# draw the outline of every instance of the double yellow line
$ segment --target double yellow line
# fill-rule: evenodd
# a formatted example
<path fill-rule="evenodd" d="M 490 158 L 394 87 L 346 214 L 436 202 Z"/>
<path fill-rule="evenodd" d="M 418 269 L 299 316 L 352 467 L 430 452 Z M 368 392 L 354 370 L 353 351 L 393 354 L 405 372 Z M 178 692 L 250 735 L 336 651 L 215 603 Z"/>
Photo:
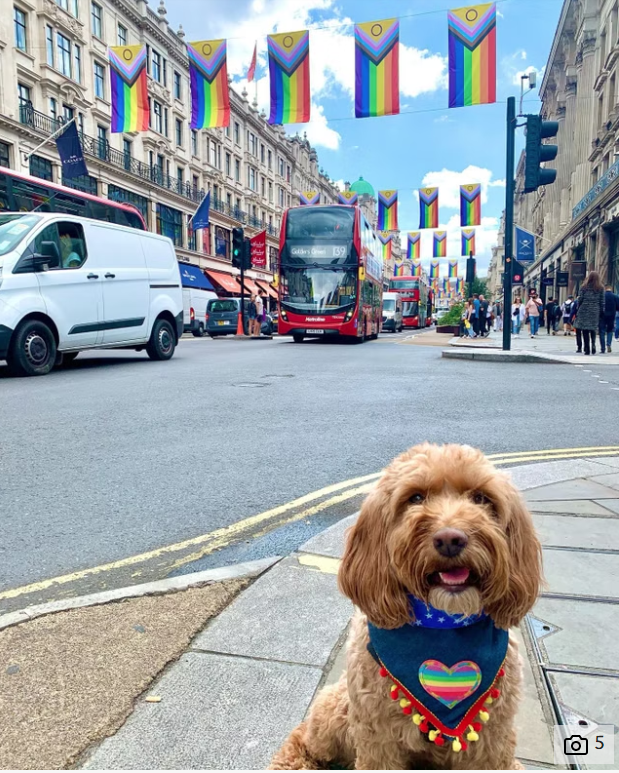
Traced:
<path fill-rule="evenodd" d="M 166 567 L 166 574 L 178 567 L 198 560 L 247 536 L 258 537 L 284 525 L 311 518 L 321 512 L 368 493 L 381 475 L 382 471 L 328 486 L 256 515 L 196 537 L 112 562 L 0 592 L 0 601 L 43 592 L 61 586 L 162 559 Z M 588 457 L 619 456 L 619 446 L 598 446 L 594 447 L 568 448 L 493 454 L 487 456 L 497 466 Z"/>

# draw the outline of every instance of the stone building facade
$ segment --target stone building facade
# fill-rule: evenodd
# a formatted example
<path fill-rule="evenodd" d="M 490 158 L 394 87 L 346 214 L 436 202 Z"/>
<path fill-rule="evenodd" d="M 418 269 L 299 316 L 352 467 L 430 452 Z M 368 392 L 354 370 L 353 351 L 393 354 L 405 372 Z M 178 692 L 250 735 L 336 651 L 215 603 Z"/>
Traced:
<path fill-rule="evenodd" d="M 299 190 L 320 190 L 322 204 L 337 202 L 337 189 L 319 166 L 318 155 L 305 136 L 288 136 L 282 127 L 268 125 L 264 112 L 232 87 L 230 127 L 197 132 L 190 129 L 190 89 L 184 31 L 171 29 L 163 0 L 155 13 L 146 0 L 6 0 L 0 19 L 0 165 L 56 182 L 62 182 L 61 168 L 54 141 L 44 145 L 26 160 L 29 155 L 67 119 L 76 118 L 90 175 L 71 184 L 96 195 L 134 204 L 142 213 L 149 229 L 168 235 L 174 241 L 179 259 L 219 272 L 237 274 L 231 265 L 231 230 L 242 224 L 248 236 L 267 230 L 268 271 L 252 270 L 248 276 L 270 282 L 277 257 L 281 216 L 286 207 L 298 204 Z M 128 44 L 148 45 L 148 87 L 151 123 L 146 133 L 110 133 L 111 106 L 107 47 Z M 194 234 L 187 223 L 206 191 L 211 191 L 211 228 Z"/>
<path fill-rule="evenodd" d="M 569 292 L 577 292 L 580 282 L 578 269 L 585 262 L 588 270 L 595 269 L 619 291 L 619 66 L 619 0 L 565 0 L 540 90 L 542 118 L 559 122 L 558 138 L 549 140 L 559 146 L 558 159 L 548 164 L 557 170 L 556 182 L 530 194 L 522 193 L 524 178 L 524 155 L 520 159 L 516 174 L 515 223 L 535 232 L 538 239 L 538 258 L 525 274 L 525 288 L 534 287 L 545 297 L 557 294 L 562 301 Z M 496 279 L 502 272 L 502 253 L 499 247 L 491 275 Z M 569 287 L 559 288 L 555 280 L 558 271 L 569 272 Z"/>

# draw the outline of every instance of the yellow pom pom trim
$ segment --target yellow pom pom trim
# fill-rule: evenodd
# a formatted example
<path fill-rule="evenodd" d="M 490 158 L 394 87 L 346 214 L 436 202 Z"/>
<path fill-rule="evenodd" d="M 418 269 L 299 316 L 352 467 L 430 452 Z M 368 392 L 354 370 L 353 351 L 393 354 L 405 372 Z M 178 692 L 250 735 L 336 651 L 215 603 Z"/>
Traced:
<path fill-rule="evenodd" d="M 467 740 L 471 742 L 475 742 L 479 740 L 479 736 L 477 732 L 473 730 L 472 730 L 466 735 Z"/>
<path fill-rule="evenodd" d="M 399 705 L 403 708 L 407 707 L 411 705 L 411 701 L 405 698 L 401 698 L 399 702 Z"/>
<path fill-rule="evenodd" d="M 423 719 L 422 715 L 418 714 L 414 714 L 412 718 L 412 720 L 416 725 L 420 725 Z"/>
<path fill-rule="evenodd" d="M 453 751 L 457 753 L 461 751 L 462 747 L 461 742 L 457 739 L 456 738 L 453 742 L 452 747 Z"/>
<path fill-rule="evenodd" d="M 430 741 L 433 742 L 439 734 L 439 731 L 435 729 L 429 731 L 428 736 Z"/>
<path fill-rule="evenodd" d="M 390 689 L 393 693 L 393 691 L 398 691 L 399 689 L 397 685 L 393 684 L 392 684 Z"/>
<path fill-rule="evenodd" d="M 489 713 L 483 710 L 479 712 L 479 718 L 482 722 L 486 723 L 489 719 Z"/>
<path fill-rule="evenodd" d="M 484 702 L 489 705 L 493 703 L 493 698 L 489 696 Z"/>

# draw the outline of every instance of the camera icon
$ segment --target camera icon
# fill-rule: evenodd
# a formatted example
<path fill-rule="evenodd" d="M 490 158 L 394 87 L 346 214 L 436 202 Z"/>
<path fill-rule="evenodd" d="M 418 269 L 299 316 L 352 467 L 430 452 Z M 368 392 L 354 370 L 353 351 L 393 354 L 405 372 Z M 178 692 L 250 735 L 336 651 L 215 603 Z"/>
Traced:
<path fill-rule="evenodd" d="M 588 739 L 576 734 L 574 734 L 564 739 L 564 755 L 588 755 Z"/>

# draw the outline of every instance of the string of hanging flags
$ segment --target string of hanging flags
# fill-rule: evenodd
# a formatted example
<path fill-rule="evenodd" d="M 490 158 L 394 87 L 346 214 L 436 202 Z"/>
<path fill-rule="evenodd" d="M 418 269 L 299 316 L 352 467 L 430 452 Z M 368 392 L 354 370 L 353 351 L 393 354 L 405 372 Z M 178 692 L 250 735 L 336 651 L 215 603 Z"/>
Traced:
<path fill-rule="evenodd" d="M 496 102 L 496 3 L 485 3 L 455 9 L 447 13 L 449 77 L 448 106 L 452 108 Z M 355 118 L 361 118 L 399 115 L 399 54 L 400 26 L 397 18 L 354 24 L 355 90 Z M 270 94 L 270 112 L 268 121 L 272 124 L 307 123 L 311 117 L 310 60 L 310 29 L 267 35 Z M 230 126 L 230 108 L 227 72 L 227 40 L 220 39 L 187 43 L 191 91 L 191 128 L 204 129 Z M 109 52 L 113 120 L 112 132 L 147 131 L 149 124 L 149 109 L 146 78 L 146 45 L 110 47 Z"/>

